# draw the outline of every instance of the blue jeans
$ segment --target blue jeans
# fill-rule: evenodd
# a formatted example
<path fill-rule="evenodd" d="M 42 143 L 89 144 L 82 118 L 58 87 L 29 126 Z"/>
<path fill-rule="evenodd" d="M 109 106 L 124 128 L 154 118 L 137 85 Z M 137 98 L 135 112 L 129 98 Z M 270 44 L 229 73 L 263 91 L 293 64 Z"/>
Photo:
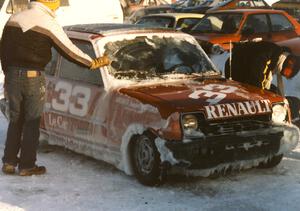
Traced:
<path fill-rule="evenodd" d="M 35 166 L 37 150 L 39 139 L 39 128 L 41 116 L 43 110 L 45 94 L 45 79 L 43 71 L 39 76 L 28 78 L 25 71 L 28 69 L 15 67 L 9 67 L 5 76 L 5 83 L 9 105 L 9 125 L 7 131 L 7 137 L 5 145 L 4 154 L 2 159 L 3 163 L 8 163 L 19 167 L 19 169 L 24 169 L 31 168 Z M 20 154 L 18 159 L 19 152 Z"/>

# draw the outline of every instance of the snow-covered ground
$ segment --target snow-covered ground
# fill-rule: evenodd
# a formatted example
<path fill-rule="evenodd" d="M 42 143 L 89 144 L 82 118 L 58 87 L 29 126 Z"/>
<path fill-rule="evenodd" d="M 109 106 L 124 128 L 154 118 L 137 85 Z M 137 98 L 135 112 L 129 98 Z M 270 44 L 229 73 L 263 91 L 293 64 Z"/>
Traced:
<path fill-rule="evenodd" d="M 164 186 L 150 188 L 140 184 L 132 177 L 128 176 L 111 166 L 65 150 L 61 148 L 41 145 L 38 156 L 38 163 L 46 165 L 48 170 L 47 174 L 41 176 L 23 177 L 0 174 L 0 211 L 50 211 L 103 210 L 207 210 L 213 211 L 226 210 L 260 211 L 265 210 L 279 211 L 286 210 L 300 210 L 300 146 L 291 153 L 287 155 L 279 166 L 270 170 L 254 169 L 234 173 L 214 179 L 200 178 L 172 177 Z M 7 123 L 3 116 L 0 116 L 0 155 L 2 158 Z"/>
<path fill-rule="evenodd" d="M 40 176 L 24 177 L 0 174 L 0 211 L 74 211 L 79 210 L 88 211 L 93 210 L 97 211 L 102 210 L 173 210 L 207 210 L 212 211 L 225 210 L 261 211 L 270 210 L 274 211 L 291 210 L 300 210 L 300 145 L 292 152 L 285 156 L 282 162 L 275 169 L 253 169 L 233 173 L 213 179 L 197 177 L 178 177 L 172 176 L 167 183 L 159 187 L 146 187 L 138 183 L 135 178 L 126 175 L 112 166 L 71 152 L 58 147 L 40 145 L 38 157 L 38 164 L 46 165 L 48 172 L 44 175 Z M 4 117 L 0 114 L 0 157 L 2 157 L 6 134 L 7 123 Z M 0 74 L 0 88 L 4 77 Z"/>

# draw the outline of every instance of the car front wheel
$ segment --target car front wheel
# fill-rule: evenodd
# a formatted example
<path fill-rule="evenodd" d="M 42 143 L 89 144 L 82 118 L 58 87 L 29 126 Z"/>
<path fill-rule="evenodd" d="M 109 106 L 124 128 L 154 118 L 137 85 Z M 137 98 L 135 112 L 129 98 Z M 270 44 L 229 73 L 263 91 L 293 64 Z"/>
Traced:
<path fill-rule="evenodd" d="M 148 186 L 152 186 L 160 184 L 160 179 L 159 179 L 161 171 L 160 166 L 160 160 L 159 153 L 155 145 L 154 140 L 153 140 L 148 136 L 143 134 L 143 135 L 136 136 L 138 137 L 134 140 L 132 147 L 132 161 L 134 172 L 136 177 L 139 181 L 141 183 Z"/>

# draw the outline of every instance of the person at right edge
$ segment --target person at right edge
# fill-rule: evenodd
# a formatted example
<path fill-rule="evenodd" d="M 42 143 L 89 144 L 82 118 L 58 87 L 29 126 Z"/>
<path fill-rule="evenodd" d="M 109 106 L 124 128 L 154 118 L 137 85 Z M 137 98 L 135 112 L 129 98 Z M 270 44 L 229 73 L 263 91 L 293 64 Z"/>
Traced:
<path fill-rule="evenodd" d="M 74 62 L 88 67 L 93 70 L 111 63 L 106 56 L 95 59 L 91 58 L 74 45 L 65 33 L 63 29 L 55 19 L 55 11 L 60 7 L 60 0 L 31 0 L 27 10 L 22 11 L 11 16 L 4 28 L 1 43 L 1 62 L 5 77 L 5 88 L 7 95 L 9 106 L 9 122 L 4 152 L 2 171 L 7 174 L 14 174 L 18 166 L 20 176 L 27 176 L 44 174 L 46 171 L 46 167 L 36 165 L 37 150 L 39 139 L 39 126 L 44 104 L 45 88 L 44 68 L 51 59 L 51 48 L 54 47 L 64 56 Z"/>
<path fill-rule="evenodd" d="M 300 57 L 292 54 L 287 48 L 268 41 L 260 41 L 258 42 L 252 41 L 236 43 L 235 42 L 232 51 L 232 56 L 231 65 L 229 58 L 226 62 L 225 67 L 225 77 L 237 81 L 255 86 L 262 89 L 272 91 L 283 96 L 285 95 L 282 77 L 283 76 L 289 80 L 298 74 L 300 67 Z M 300 105 L 300 100 L 295 97 L 288 96 L 287 99 L 290 105 L 293 123 L 300 127 L 299 115 Z M 277 75 L 277 87 L 272 84 L 273 75 Z"/>

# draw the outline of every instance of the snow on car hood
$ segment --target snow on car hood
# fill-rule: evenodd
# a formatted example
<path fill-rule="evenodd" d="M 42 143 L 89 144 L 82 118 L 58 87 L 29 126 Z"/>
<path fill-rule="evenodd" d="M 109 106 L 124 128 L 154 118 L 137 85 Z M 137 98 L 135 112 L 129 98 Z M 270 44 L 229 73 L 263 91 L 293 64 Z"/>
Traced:
<path fill-rule="evenodd" d="M 247 101 L 251 108 L 253 103 L 260 103 L 263 107 L 269 104 L 265 109 L 266 112 L 270 112 L 270 104 L 276 102 L 282 102 L 283 98 L 270 92 L 261 90 L 252 86 L 239 83 L 234 81 L 226 80 L 222 78 L 216 79 L 201 80 L 201 78 L 195 78 L 192 80 L 186 80 L 170 83 L 162 83 L 144 86 L 138 86 L 123 88 L 119 90 L 122 93 L 135 98 L 144 103 L 158 108 L 162 116 L 166 117 L 175 112 L 190 112 L 204 110 L 208 111 L 212 109 L 217 105 L 222 105 L 243 106 L 237 104 L 240 102 L 246 103 L 245 105 L 247 108 Z M 247 115 L 253 115 L 258 114 L 255 112 L 243 112 Z M 225 108 L 216 108 L 220 110 Z M 214 116 L 218 117 L 219 113 Z"/>

